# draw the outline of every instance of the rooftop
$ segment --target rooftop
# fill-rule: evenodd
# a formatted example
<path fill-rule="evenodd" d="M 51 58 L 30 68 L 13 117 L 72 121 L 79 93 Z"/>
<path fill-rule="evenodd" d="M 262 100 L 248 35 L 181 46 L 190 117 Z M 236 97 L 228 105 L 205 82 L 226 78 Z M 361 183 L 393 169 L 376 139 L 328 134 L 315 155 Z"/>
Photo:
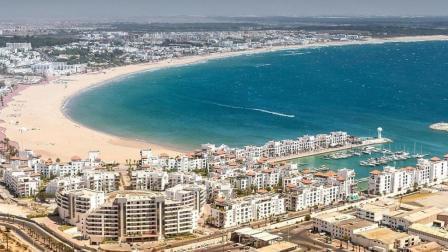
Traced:
<path fill-rule="evenodd" d="M 257 249 L 257 251 L 262 252 L 273 252 L 286 251 L 290 251 L 298 247 L 296 244 L 290 242 L 284 241 L 280 241 L 282 242 L 275 243 L 271 245 L 261 248 Z"/>
<path fill-rule="evenodd" d="M 356 219 L 351 219 L 340 221 L 342 222 L 337 223 L 337 226 L 349 230 L 355 230 L 361 228 L 368 227 L 373 225 L 377 225 L 376 223 L 368 221 L 363 219 L 355 218 Z"/>
<path fill-rule="evenodd" d="M 440 237 L 438 238 L 448 239 L 448 232 L 446 229 L 435 227 L 431 225 L 418 223 L 413 223 L 409 228 L 409 230 L 415 230 L 424 233 L 430 234 L 433 236 Z"/>
<path fill-rule="evenodd" d="M 438 251 L 437 252 L 442 250 L 442 248 L 438 243 L 434 242 L 428 242 L 430 243 L 426 243 L 412 246 L 413 247 L 409 247 L 409 251 L 412 252 L 434 252 Z"/>
<path fill-rule="evenodd" d="M 434 216 L 444 211 L 436 207 L 424 207 L 426 208 L 418 209 L 413 211 L 402 213 L 400 217 L 412 223 L 415 223 L 423 220 L 429 217 Z"/>
<path fill-rule="evenodd" d="M 356 219 L 356 217 L 352 215 L 338 212 L 331 212 L 333 213 L 329 213 L 316 216 L 315 219 L 319 219 L 326 222 L 333 223 L 349 220 L 354 219 Z"/>
<path fill-rule="evenodd" d="M 365 204 L 357 208 L 362 209 L 371 212 L 387 212 L 397 206 L 397 203 L 392 199 L 384 199 Z"/>
<path fill-rule="evenodd" d="M 379 240 L 387 244 L 392 244 L 398 239 L 399 239 L 410 236 L 406 233 L 398 232 L 396 232 L 388 228 L 378 228 L 371 230 L 362 232 L 358 234 L 368 239 L 377 240 Z"/>

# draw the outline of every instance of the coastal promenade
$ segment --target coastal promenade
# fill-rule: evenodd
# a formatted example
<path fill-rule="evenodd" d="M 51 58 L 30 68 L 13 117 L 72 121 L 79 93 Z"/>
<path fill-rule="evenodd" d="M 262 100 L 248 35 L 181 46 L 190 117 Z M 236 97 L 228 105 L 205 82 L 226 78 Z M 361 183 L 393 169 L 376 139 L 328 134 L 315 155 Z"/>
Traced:
<path fill-rule="evenodd" d="M 331 148 L 321 149 L 313 151 L 305 152 L 293 155 L 286 156 L 282 157 L 272 158 L 267 161 L 270 163 L 275 163 L 282 162 L 299 158 L 326 154 L 339 151 L 352 149 L 355 148 L 359 148 L 373 145 L 377 145 L 384 144 L 392 142 L 393 141 L 387 138 L 376 138 L 374 139 L 364 140 L 362 143 L 358 144 L 349 144 L 341 147 Z"/>

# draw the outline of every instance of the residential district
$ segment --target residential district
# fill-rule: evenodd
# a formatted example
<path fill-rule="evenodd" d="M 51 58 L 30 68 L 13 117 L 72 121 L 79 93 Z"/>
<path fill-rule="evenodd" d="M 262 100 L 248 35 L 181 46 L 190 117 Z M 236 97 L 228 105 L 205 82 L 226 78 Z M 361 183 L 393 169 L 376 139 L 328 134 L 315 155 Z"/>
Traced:
<path fill-rule="evenodd" d="M 93 27 L 71 29 L 64 26 L 64 29 L 56 27 L 46 28 L 6 24 L 0 24 L 0 94 L 4 96 L 20 84 L 26 85 L 44 83 L 56 77 L 95 71 L 112 67 L 141 63 L 148 63 L 185 57 L 248 51 L 281 47 L 296 46 L 330 42 L 362 41 L 370 37 L 363 34 L 353 33 L 324 33 L 287 30 L 254 30 L 250 27 L 243 30 L 229 31 L 179 32 L 163 32 L 110 31 Z"/>
<path fill-rule="evenodd" d="M 100 159 L 99 151 L 90 151 L 85 158 L 74 156 L 69 160 L 43 160 L 31 150 L 21 151 L 7 138 L 2 141 L 1 152 L 3 187 L 0 194 L 0 224 L 19 236 L 25 238 L 23 248 L 31 250 L 78 251 L 159 251 L 199 251 L 207 249 L 213 251 L 272 251 L 331 250 L 346 251 L 362 249 L 376 251 L 441 251 L 448 243 L 446 228 L 448 217 L 447 187 L 444 182 L 448 180 L 448 157 L 418 158 L 414 167 L 386 167 L 381 171 L 373 170 L 367 180 L 367 190 L 361 191 L 357 184 L 364 180 L 357 179 L 354 169 L 332 170 L 328 168 L 308 169 L 297 163 L 277 160 L 337 151 L 344 149 L 368 148 L 391 140 L 382 137 L 380 129 L 376 138 L 360 138 L 341 132 L 299 137 L 293 140 L 271 141 L 261 146 L 246 146 L 242 148 L 205 144 L 193 152 L 174 157 L 153 154 L 150 148 L 140 151 L 141 160 L 128 160 L 126 164 L 110 163 Z"/>

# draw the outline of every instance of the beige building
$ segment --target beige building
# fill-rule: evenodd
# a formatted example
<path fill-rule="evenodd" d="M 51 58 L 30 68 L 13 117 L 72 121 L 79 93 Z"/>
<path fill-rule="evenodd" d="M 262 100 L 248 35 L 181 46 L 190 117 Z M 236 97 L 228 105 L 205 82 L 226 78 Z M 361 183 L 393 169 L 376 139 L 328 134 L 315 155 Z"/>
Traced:
<path fill-rule="evenodd" d="M 442 251 L 442 246 L 435 242 L 427 242 L 429 243 L 425 243 L 417 245 L 412 246 L 404 251 L 408 252 L 438 252 Z"/>
<path fill-rule="evenodd" d="M 392 211 L 387 214 L 384 214 L 382 224 L 394 229 L 403 231 L 407 231 L 410 226 L 415 223 L 431 223 L 438 218 L 436 216 L 444 211 L 436 207 L 422 207 L 424 208 L 419 208 L 411 211 L 401 210 Z"/>
<path fill-rule="evenodd" d="M 409 234 L 416 235 L 418 236 L 424 241 L 436 242 L 441 245 L 445 247 L 448 247 L 448 232 L 445 228 L 437 227 L 436 227 L 431 224 L 427 224 L 415 223 L 416 224 L 412 224 L 409 228 Z"/>
<path fill-rule="evenodd" d="M 378 228 L 359 233 L 353 236 L 352 242 L 356 244 L 364 247 L 374 251 L 379 251 L 384 252 L 401 250 L 420 243 L 419 237 L 414 235 L 409 235 L 406 233 L 400 232 L 396 232 L 388 228 Z"/>
<path fill-rule="evenodd" d="M 338 212 L 335 212 L 321 215 L 319 215 L 313 218 L 313 230 L 320 232 L 324 232 L 330 235 L 331 237 L 339 239 L 353 239 L 354 235 L 358 234 L 358 233 L 374 229 L 378 227 L 378 224 L 366 220 L 360 219 L 354 216 L 349 214 L 345 214 Z"/>

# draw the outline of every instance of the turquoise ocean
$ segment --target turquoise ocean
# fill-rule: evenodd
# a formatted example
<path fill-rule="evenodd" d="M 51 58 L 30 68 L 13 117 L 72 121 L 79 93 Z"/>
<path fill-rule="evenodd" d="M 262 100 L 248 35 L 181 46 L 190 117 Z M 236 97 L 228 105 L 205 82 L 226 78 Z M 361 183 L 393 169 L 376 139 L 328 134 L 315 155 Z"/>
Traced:
<path fill-rule="evenodd" d="M 293 138 L 306 134 L 315 134 L 341 130 L 357 136 L 375 136 L 377 127 L 381 126 L 385 137 L 391 138 L 394 142 L 383 148 L 420 152 L 439 156 L 448 153 L 448 133 L 431 130 L 429 124 L 448 120 L 448 42 L 416 42 L 412 43 L 390 43 L 370 45 L 356 45 L 270 52 L 261 54 L 251 54 L 203 62 L 195 64 L 133 74 L 85 91 L 71 98 L 65 106 L 67 115 L 75 121 L 94 129 L 119 136 L 144 140 L 183 150 L 191 150 L 199 147 L 201 143 L 226 144 L 230 146 L 259 145 L 267 141 Z M 319 157 L 305 158 L 297 161 L 308 167 L 319 167 L 324 164 L 330 168 L 337 169 L 344 167 L 355 168 L 359 177 L 365 177 L 372 168 L 360 167 L 358 162 L 369 157 L 364 156 L 341 160 L 325 160 Z M 400 166 L 416 164 L 414 159 L 394 164 Z"/>

